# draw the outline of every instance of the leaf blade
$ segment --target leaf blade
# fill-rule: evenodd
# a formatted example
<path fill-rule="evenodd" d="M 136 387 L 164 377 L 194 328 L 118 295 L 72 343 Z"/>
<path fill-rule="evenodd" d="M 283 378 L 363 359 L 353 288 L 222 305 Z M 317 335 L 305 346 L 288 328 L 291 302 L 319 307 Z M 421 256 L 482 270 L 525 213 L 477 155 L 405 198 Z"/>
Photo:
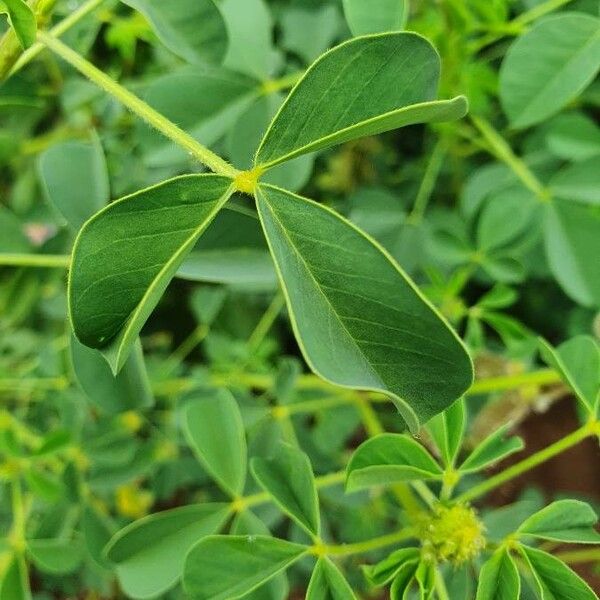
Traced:
<path fill-rule="evenodd" d="M 476 600 L 518 600 L 520 596 L 521 583 L 518 571 L 514 561 L 508 552 L 505 548 L 500 548 L 483 565 L 480 572 Z"/>

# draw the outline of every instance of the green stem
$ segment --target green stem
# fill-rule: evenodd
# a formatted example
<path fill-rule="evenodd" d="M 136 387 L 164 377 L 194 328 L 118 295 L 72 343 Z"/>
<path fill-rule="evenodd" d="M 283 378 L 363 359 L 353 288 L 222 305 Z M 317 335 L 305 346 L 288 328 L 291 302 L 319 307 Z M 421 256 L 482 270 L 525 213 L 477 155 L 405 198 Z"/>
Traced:
<path fill-rule="evenodd" d="M 198 142 L 194 138 L 136 96 L 93 65 L 88 61 L 56 38 L 44 32 L 38 32 L 38 40 L 69 64 L 90 80 L 119 101 L 132 112 L 145 121 L 216 173 L 233 179 L 239 174 L 238 170 L 229 164 L 220 157 Z"/>
<path fill-rule="evenodd" d="M 268 95 L 274 93 L 288 89 L 294 86 L 304 74 L 306 71 L 300 71 L 284 76 L 282 78 L 271 80 L 267 80 L 262 83 L 261 91 L 264 95 Z"/>
<path fill-rule="evenodd" d="M 541 450 L 490 478 L 475 486 L 456 498 L 456 502 L 464 502 L 471 501 L 486 494 L 495 488 L 545 462 L 578 444 L 583 440 L 593 435 L 600 433 L 600 429 L 597 422 L 592 421 L 565 437 L 544 449 Z"/>
<path fill-rule="evenodd" d="M 0 253 L 0 266 L 31 267 L 60 268 L 68 268 L 70 263 L 70 256 L 66 255 L 54 255 L 32 254 L 4 254 Z"/>
<path fill-rule="evenodd" d="M 523 161 L 515 155 L 511 147 L 506 141 L 493 127 L 489 122 L 482 118 L 472 115 L 471 120 L 489 145 L 490 152 L 507 165 L 529 190 L 533 192 L 540 201 L 548 202 L 552 199 L 549 192 L 535 175 Z"/>
<path fill-rule="evenodd" d="M 431 198 L 434 189 L 446 155 L 446 142 L 441 138 L 436 144 L 432 152 L 417 195 L 413 209 L 408 218 L 408 222 L 417 223 L 421 221 Z"/>
<path fill-rule="evenodd" d="M 600 562 L 600 548 L 590 548 L 586 549 L 561 552 L 556 554 L 556 557 L 562 561 L 569 564 L 579 564 L 591 562 Z"/>
<path fill-rule="evenodd" d="M 278 292 L 274 297 L 272 301 L 256 326 L 248 340 L 247 345 L 250 352 L 255 351 L 262 342 L 269 331 L 270 330 L 285 304 L 285 300 L 282 293 Z"/>
<path fill-rule="evenodd" d="M 475 381 L 467 393 L 467 395 L 473 395 L 508 390 L 531 385 L 546 385 L 558 383 L 561 381 L 560 375 L 555 371 L 548 369 L 544 369 L 527 373 L 523 373 L 482 379 Z"/>
<path fill-rule="evenodd" d="M 323 554 L 333 556 L 346 556 L 369 553 L 369 552 L 397 544 L 411 538 L 415 537 L 414 531 L 410 528 L 404 528 L 396 532 L 360 542 L 336 545 L 328 545 L 313 547 L 313 552 L 319 555 Z"/>
<path fill-rule="evenodd" d="M 85 17 L 101 5 L 106 0 L 88 0 L 49 31 L 49 34 L 55 37 L 60 37 Z M 9 77 L 13 75 L 34 59 L 44 48 L 44 44 L 37 42 L 22 53 L 8 74 Z"/>

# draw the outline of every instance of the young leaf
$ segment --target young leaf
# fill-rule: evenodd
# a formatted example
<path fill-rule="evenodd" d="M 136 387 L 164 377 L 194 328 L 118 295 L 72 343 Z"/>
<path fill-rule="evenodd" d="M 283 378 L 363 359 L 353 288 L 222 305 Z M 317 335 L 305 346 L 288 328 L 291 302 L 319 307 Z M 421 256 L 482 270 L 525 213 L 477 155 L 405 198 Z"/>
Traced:
<path fill-rule="evenodd" d="M 392 580 L 407 563 L 413 563 L 415 567 L 420 557 L 420 549 L 412 547 L 410 548 L 402 548 L 393 552 L 385 559 L 374 565 L 363 567 L 363 572 L 368 581 L 373 585 L 379 587 L 384 586 Z"/>
<path fill-rule="evenodd" d="M 95 136 L 92 142 L 70 141 L 53 145 L 40 156 L 38 167 L 40 178 L 46 198 L 59 212 L 73 230 L 78 231 L 86 221 L 107 204 L 110 196 L 108 174 L 103 150 L 98 139 Z M 85 195 L 80 192 L 86 190 Z"/>
<path fill-rule="evenodd" d="M 187 593 L 196 600 L 233 600 L 241 597 L 252 591 L 295 563 L 308 552 L 308 547 L 270 537 L 249 535 L 250 536 L 209 536 L 195 545 L 186 557 L 183 579 L 184 587 Z"/>
<path fill-rule="evenodd" d="M 561 376 L 563 380 L 575 393 L 578 399 L 584 404 L 587 411 L 594 414 L 597 408 L 600 397 L 600 348 L 592 336 L 580 335 L 565 342 L 555 349 L 543 339 L 539 340 L 541 354 L 546 363 L 555 369 Z"/>
<path fill-rule="evenodd" d="M 597 234 L 600 229 L 600 208 L 591 206 L 555 199 L 547 209 L 544 230 L 546 253 L 553 274 L 565 292 L 579 303 L 591 307 L 600 306 L 600 261 L 589 260 L 590 257 L 600 255 L 600 238 Z"/>
<path fill-rule="evenodd" d="M 432 562 L 421 560 L 415 572 L 415 580 L 418 586 L 421 600 L 429 600 L 432 598 L 435 586 L 436 568 Z"/>
<path fill-rule="evenodd" d="M 232 193 L 229 178 L 212 175 L 191 175 L 176 178 L 146 189 L 112 203 L 89 220 L 81 230 L 74 246 L 69 282 L 69 309 L 75 335 L 84 345 L 103 350 L 115 374 L 122 368 L 144 324 L 180 265 L 199 237 Z"/>
<path fill-rule="evenodd" d="M 347 468 L 347 490 L 351 491 L 377 485 L 384 485 L 403 481 L 418 480 L 439 479 L 443 473 L 441 468 L 422 445 L 413 439 L 405 435 L 388 433 L 376 436 L 361 444 L 353 454 Z"/>
<path fill-rule="evenodd" d="M 0 0 L 0 14 L 4 13 L 8 15 L 9 23 L 13 29 L 22 48 L 25 49 L 34 44 L 36 39 L 37 23 L 36 18 L 32 10 L 25 0 Z"/>
<path fill-rule="evenodd" d="M 8 564 L 0 582 L 0 600 L 31 600 L 32 598 L 29 582 L 27 564 L 23 556 L 13 556 L 12 559 L 8 557 Z"/>
<path fill-rule="evenodd" d="M 474 472 L 482 470 L 518 451 L 524 449 L 524 442 L 520 437 L 514 436 L 504 440 L 505 435 L 512 425 L 510 424 L 501 427 L 491 434 L 478 445 L 465 460 L 461 465 L 459 469 L 463 472 Z"/>
<path fill-rule="evenodd" d="M 321 56 L 309 69 L 291 92 L 270 126 L 257 152 L 255 164 L 266 169 L 297 156 L 362 137 L 377 134 L 411 124 L 452 120 L 464 116 L 468 108 L 464 96 L 447 101 L 434 101 L 437 91 L 440 68 L 439 56 L 428 41 L 415 33 L 390 33 L 354 39 L 340 45 Z"/>
<path fill-rule="evenodd" d="M 129 410 L 147 408 L 153 405 L 154 401 L 147 374 L 141 344 L 138 340 L 120 372 L 115 377 L 101 353 L 85 346 L 72 335 L 71 340 L 71 356 L 74 374 L 79 384 L 92 403 L 102 410 L 110 414 L 115 414 Z"/>
<path fill-rule="evenodd" d="M 357 600 L 350 586 L 338 568 L 333 564 L 329 558 L 325 557 L 319 559 L 313 571 L 306 594 L 306 600 Z"/>
<path fill-rule="evenodd" d="M 184 414 L 184 430 L 188 443 L 207 471 L 227 493 L 235 497 L 243 493 L 247 469 L 247 452 L 244 426 L 237 402 L 227 390 L 221 389 L 216 391 L 209 397 L 193 399 L 186 408 Z"/>
<path fill-rule="evenodd" d="M 504 109 L 514 127 L 527 127 L 543 120 L 556 112 L 573 99 L 594 79 L 600 65 L 600 20 L 593 16 L 580 13 L 565 13 L 548 17 L 540 21 L 512 44 L 504 60 L 500 72 L 500 98 Z"/>
<path fill-rule="evenodd" d="M 414 580 L 417 570 L 420 565 L 419 559 L 415 559 L 415 560 L 404 562 L 396 574 L 390 589 L 390 600 L 408 600 L 410 591 L 411 585 Z"/>
<path fill-rule="evenodd" d="M 344 13 L 350 29 L 354 36 L 402 30 L 405 26 L 408 15 L 408 0 L 375 0 L 369 3 L 362 0 L 343 0 Z"/>
<path fill-rule="evenodd" d="M 444 411 L 436 416 L 428 422 L 427 427 L 437 446 L 446 465 L 453 465 L 461 446 L 464 434 L 466 422 L 466 409 L 464 400 L 462 397 Z"/>
<path fill-rule="evenodd" d="M 500 548 L 483 565 L 480 571 L 476 600 L 519 600 L 521 587 L 521 582 L 517 568 L 513 559 L 505 548 Z"/>
<path fill-rule="evenodd" d="M 216 503 L 185 506 L 154 514 L 136 521 L 123 529 L 112 538 L 105 550 L 106 558 L 116 565 L 116 571 L 123 589 L 130 597 L 143 599 L 160 596 L 173 587 L 182 575 L 186 553 L 203 537 L 212 534 L 222 526 L 229 513 L 229 505 Z"/>
<path fill-rule="evenodd" d="M 420 424 L 446 408 L 470 386 L 472 379 L 471 361 L 459 339 L 414 285 L 379 245 L 333 211 L 316 203 L 271 186 L 260 186 L 257 197 L 259 213 L 287 301 L 293 327 L 306 361 L 314 371 L 327 380 L 346 387 L 381 391 L 391 397 L 412 431 L 417 431 Z"/>
<path fill-rule="evenodd" d="M 565 564 L 557 558 L 543 551 L 525 546 L 521 546 L 520 550 L 528 565 L 534 578 L 537 593 L 540 600 L 597 600 L 597 596 L 584 581 Z"/>
<path fill-rule="evenodd" d="M 594 528 L 597 522 L 598 518 L 594 510 L 586 503 L 575 500 L 561 500 L 552 503 L 530 517 L 518 527 L 517 534 L 553 541 L 573 543 L 591 543 L 596 544 L 600 543 L 600 535 Z"/>
<path fill-rule="evenodd" d="M 121 0 L 126 4 L 139 11 L 148 19 L 159 39 L 174 53 L 192 63 L 221 63 L 225 55 L 228 43 L 226 27 L 222 15 L 213 0 L 170 0 L 166 2 L 162 0 Z"/>
<path fill-rule="evenodd" d="M 28 540 L 27 545 L 27 553 L 37 567 L 43 572 L 58 575 L 71 573 L 77 569 L 83 558 L 82 547 L 78 540 L 62 539 L 41 539 L 39 540 Z"/>
<path fill-rule="evenodd" d="M 251 470 L 256 480 L 273 498 L 279 507 L 310 534 L 318 536 L 320 532 L 320 526 L 319 503 L 311 464 L 308 456 L 297 448 L 282 443 L 278 446 L 274 458 L 266 459 L 256 457 L 251 462 Z"/>

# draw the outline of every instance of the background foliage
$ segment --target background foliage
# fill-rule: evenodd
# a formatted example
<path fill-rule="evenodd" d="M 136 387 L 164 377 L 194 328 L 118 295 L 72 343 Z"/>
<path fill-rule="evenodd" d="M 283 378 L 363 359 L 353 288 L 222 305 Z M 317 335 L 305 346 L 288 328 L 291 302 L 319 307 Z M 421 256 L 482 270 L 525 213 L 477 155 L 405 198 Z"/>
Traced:
<path fill-rule="evenodd" d="M 595 546 L 565 547 L 566 543 L 595 544 L 600 390 L 600 179 L 599 87 L 600 9 L 596 0 L 341 1 L 313 0 L 126 0 L 4 0 L 0 65 L 0 599 L 56 598 L 235 598 L 250 592 L 256 599 L 385 597 L 594 599 L 600 555 Z M 423 336 L 418 348 L 451 347 L 453 368 L 436 372 L 435 362 L 398 360 L 406 369 L 382 378 L 413 431 L 428 422 L 413 438 L 396 408 L 382 394 L 338 387 L 311 373 L 309 368 L 351 388 L 384 389 L 361 380 L 350 355 L 334 360 L 345 339 L 315 320 L 325 279 L 310 287 L 294 281 L 292 251 L 302 235 L 312 237 L 303 254 L 308 264 L 330 267 L 346 250 L 362 257 L 361 283 L 374 300 L 384 298 L 390 276 L 398 299 L 409 287 L 361 236 L 342 237 L 349 231 L 333 209 L 383 246 L 464 340 L 475 365 L 476 381 L 461 401 L 429 420 L 468 387 L 468 366 L 458 343 L 421 303 L 408 331 Z M 241 170 L 270 165 L 262 180 L 316 200 L 310 205 L 267 185 L 258 192 L 258 209 L 291 306 L 288 310 L 252 199 L 237 193 L 205 229 L 140 333 L 128 333 L 112 366 L 92 346 L 102 345 L 97 320 L 115 288 L 110 281 L 88 303 L 69 306 L 77 339 L 68 320 L 67 273 L 76 236 L 92 215 L 132 207 L 108 202 L 138 192 L 139 213 L 110 226 L 99 217 L 87 224 L 72 262 L 71 289 L 85 290 L 105 272 L 168 261 L 167 229 L 186 215 L 149 219 L 144 207 L 167 207 L 206 180 L 197 141 Z M 349 50 L 382 38 L 351 38 L 404 29 L 423 35 L 440 52 L 441 70 L 437 96 L 437 57 L 421 37 L 392 35 L 388 77 L 370 88 L 368 109 L 385 113 L 385 126 L 363 125 L 350 135 L 327 131 L 327 124 L 360 117 L 360 107 L 350 102 L 370 62 L 349 73 L 356 81 L 338 94 L 319 95 L 342 63 L 334 63 L 321 82 L 307 75 L 271 129 L 267 128 L 290 90 L 325 51 L 346 41 Z M 514 488 L 506 483 L 588 439 L 585 453 L 564 455 L 582 484 L 569 490 L 552 473 L 534 487 L 531 473 Z M 202 206 L 189 218 L 195 228 L 227 192 L 228 180 L 216 176 Z M 365 330 L 351 330 L 365 349 L 394 307 L 387 306 Z M 159 243 L 142 246 L 131 238 L 135 226 L 162 233 Z M 169 120 L 146 122 L 127 89 Z M 420 102 L 433 104 L 411 121 L 399 107 Z M 122 246 L 86 262 L 93 249 L 121 238 Z M 336 309 L 370 316 L 357 297 Z M 397 352 L 402 337 L 390 331 L 382 342 Z M 170 121 L 189 134 L 162 136 Z M 550 424 L 551 439 L 541 439 L 542 423 Z M 282 236 L 279 229 L 296 232 L 296 244 Z M 443 397 L 432 409 L 422 398 Z M 399 399 L 409 400 L 415 419 Z"/>

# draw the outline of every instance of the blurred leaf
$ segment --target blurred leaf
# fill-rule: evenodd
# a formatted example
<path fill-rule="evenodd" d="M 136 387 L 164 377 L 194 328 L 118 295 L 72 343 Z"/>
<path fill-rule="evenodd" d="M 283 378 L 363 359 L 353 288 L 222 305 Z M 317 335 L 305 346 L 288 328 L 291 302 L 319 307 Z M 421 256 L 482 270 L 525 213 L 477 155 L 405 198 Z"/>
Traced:
<path fill-rule="evenodd" d="M 76 540 L 62 539 L 49 539 L 45 540 L 38 539 L 27 541 L 27 550 L 28 554 L 38 569 L 45 573 L 60 575 L 74 572 L 79 566 L 83 558 L 81 543 Z"/>
<path fill-rule="evenodd" d="M 120 583 L 125 593 L 134 598 L 142 599 L 160 596 L 176 584 L 183 572 L 184 563 L 187 552 L 203 537 L 214 533 L 223 525 L 229 513 L 229 504 L 212 503 L 185 506 L 153 514 L 128 525 L 114 536 L 105 549 L 105 555 L 115 566 Z"/>
<path fill-rule="evenodd" d="M 24 49 L 28 48 L 35 43 L 37 30 L 37 22 L 34 13 L 25 0 L 0 0 L 0 14 L 4 13 L 8 15 L 9 23 L 13 29 L 22 48 Z"/>
<path fill-rule="evenodd" d="M 538 123 L 556 112 L 573 99 L 593 80 L 600 65 L 600 19 L 580 13 L 566 13 L 551 16 L 539 21 L 528 31 L 517 39 L 508 50 L 500 71 L 500 98 L 504 109 L 514 127 L 527 127 Z"/>
<path fill-rule="evenodd" d="M 32 600 L 27 567 L 25 560 L 22 556 L 13 556 L 12 558 L 8 557 L 9 562 L 7 567 L 3 574 L 3 577 L 0 583 L 0 600 Z"/>
<path fill-rule="evenodd" d="M 188 594 L 196 600 L 223 600 L 240 598 L 268 581 L 297 561 L 308 552 L 308 547 L 270 537 L 250 535 L 246 536 L 211 536 L 202 540 L 191 549 L 186 558 L 184 574 L 184 588 Z"/>
<path fill-rule="evenodd" d="M 163 44 L 180 57 L 192 63 L 220 63 L 223 59 L 227 50 L 228 38 L 226 27 L 222 15 L 213 0 L 170 0 L 166 3 L 162 0 L 121 0 L 126 4 L 142 13 L 150 22 L 155 32 Z"/>
<path fill-rule="evenodd" d="M 551 180 L 549 186 L 552 193 L 557 196 L 566 200 L 577 201 L 592 205 L 600 205 L 600 155 L 568 166 L 559 171 Z"/>
<path fill-rule="evenodd" d="M 320 536 L 320 525 L 319 504 L 312 467 L 308 456 L 298 449 L 286 444 L 279 444 L 273 458 L 266 459 L 258 457 L 252 459 L 251 466 L 252 472 L 255 478 L 261 486 L 275 501 L 279 507 L 310 534 Z"/>
<path fill-rule="evenodd" d="M 394 551 L 385 559 L 373 565 L 363 567 L 363 571 L 368 581 L 373 585 L 379 587 L 386 585 L 394 578 L 398 575 L 401 570 L 405 570 L 408 564 L 414 570 L 420 557 L 420 549 L 412 547 L 410 548 L 403 548 Z"/>
<path fill-rule="evenodd" d="M 361 0 L 343 0 L 344 12 L 350 28 L 354 36 L 402 30 L 405 27 L 409 11 L 408 0 L 375 0 L 368 2 Z"/>
<path fill-rule="evenodd" d="M 476 600 L 519 600 L 520 596 L 521 584 L 519 574 L 514 561 L 507 550 L 504 548 L 500 548 L 483 565 L 480 571 Z"/>
<path fill-rule="evenodd" d="M 237 402 L 225 388 L 213 391 L 210 396 L 200 397 L 196 394 L 191 399 L 184 413 L 184 430 L 188 443 L 204 467 L 226 493 L 234 497 L 241 495 L 244 489 L 247 467 L 247 453 L 244 426 Z"/>

